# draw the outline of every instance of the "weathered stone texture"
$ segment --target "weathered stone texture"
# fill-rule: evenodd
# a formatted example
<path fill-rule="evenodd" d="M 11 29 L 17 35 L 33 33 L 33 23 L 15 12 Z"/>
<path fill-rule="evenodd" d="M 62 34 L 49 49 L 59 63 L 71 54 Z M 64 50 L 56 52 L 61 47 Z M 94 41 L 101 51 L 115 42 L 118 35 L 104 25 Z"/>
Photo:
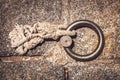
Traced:
<path fill-rule="evenodd" d="M 119 80 L 120 78 L 120 61 L 119 63 L 120 57 L 120 10 L 120 0 L 0 0 L 0 56 L 7 56 L 14 55 L 18 56 L 20 54 L 18 54 L 13 51 L 15 50 L 10 47 L 10 41 L 8 37 L 9 32 L 13 29 L 15 23 L 21 24 L 23 25 L 27 24 L 32 25 L 36 22 L 38 21 L 43 22 L 47 22 L 58 25 L 62 24 L 66 25 L 65 29 L 66 27 L 67 29 L 68 25 L 77 20 L 81 20 L 85 19 L 90 20 L 94 22 L 99 25 L 103 32 L 105 37 L 105 46 L 103 51 L 100 56 L 96 59 L 92 61 L 88 62 L 77 62 L 68 55 L 67 54 L 64 50 L 60 43 L 55 41 L 46 41 L 41 45 L 39 45 L 35 48 L 29 51 L 26 55 L 27 56 L 39 55 L 39 57 L 30 58 L 32 57 L 24 58 L 13 57 L 9 58 L 4 57 L 0 58 L 5 62 L 0 62 L 0 80 L 17 80 L 15 79 L 22 80 L 55 80 L 63 80 L 64 78 L 64 71 L 63 67 L 68 67 L 69 69 L 69 79 L 72 80 Z M 76 44 L 74 50 L 79 53 L 85 53 L 89 52 L 94 49 L 95 46 L 97 41 L 97 37 L 95 33 L 92 31 L 88 29 L 80 29 L 82 30 L 78 30 L 79 36 L 75 39 L 74 40 Z"/>

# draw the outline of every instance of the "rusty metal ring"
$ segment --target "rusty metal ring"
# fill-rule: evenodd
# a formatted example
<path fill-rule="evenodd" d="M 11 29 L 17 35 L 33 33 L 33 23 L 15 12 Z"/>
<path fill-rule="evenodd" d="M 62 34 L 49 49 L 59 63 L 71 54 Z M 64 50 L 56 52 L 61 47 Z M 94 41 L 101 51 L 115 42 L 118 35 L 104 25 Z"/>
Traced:
<path fill-rule="evenodd" d="M 94 30 L 98 37 L 98 44 L 95 50 L 91 53 L 87 55 L 81 55 L 77 54 L 74 52 L 73 52 L 71 47 L 64 47 L 64 48 L 69 55 L 73 58 L 79 61 L 89 61 L 94 59 L 98 57 L 101 53 L 104 47 L 104 43 L 105 39 L 104 41 L 104 36 L 102 31 L 98 25 L 91 21 L 87 20 L 81 20 L 74 22 L 66 29 L 72 31 L 73 30 L 84 27 L 90 28 L 90 29 Z"/>

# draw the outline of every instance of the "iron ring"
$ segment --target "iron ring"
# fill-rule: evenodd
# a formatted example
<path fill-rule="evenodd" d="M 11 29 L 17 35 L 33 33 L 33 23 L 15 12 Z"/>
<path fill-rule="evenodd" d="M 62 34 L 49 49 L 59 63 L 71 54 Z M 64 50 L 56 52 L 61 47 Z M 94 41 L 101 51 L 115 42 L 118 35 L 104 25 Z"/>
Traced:
<path fill-rule="evenodd" d="M 95 50 L 91 53 L 87 55 L 82 55 L 76 54 L 76 53 L 72 51 L 71 47 L 64 47 L 64 48 L 69 55 L 74 59 L 80 61 L 89 61 L 94 59 L 98 57 L 101 53 L 103 51 L 104 45 L 105 42 L 103 33 L 99 26 L 95 23 L 91 21 L 87 20 L 78 20 L 80 21 L 76 21 L 71 24 L 67 29 L 68 32 L 70 30 L 71 31 L 79 28 L 86 27 L 91 29 L 94 30 L 98 37 L 98 44 Z"/>

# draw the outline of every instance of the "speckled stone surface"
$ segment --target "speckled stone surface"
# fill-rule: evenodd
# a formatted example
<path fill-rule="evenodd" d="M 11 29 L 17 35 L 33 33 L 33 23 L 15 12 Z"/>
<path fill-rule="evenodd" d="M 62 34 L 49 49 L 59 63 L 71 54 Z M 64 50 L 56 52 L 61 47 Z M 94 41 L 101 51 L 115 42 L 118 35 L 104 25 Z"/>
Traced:
<path fill-rule="evenodd" d="M 64 80 L 64 67 L 68 67 L 69 76 L 69 80 L 119 80 L 120 78 L 120 24 L 120 0 L 0 0 L 0 56 L 16 56 L 18 57 L 1 57 L 0 68 L 0 80 Z M 30 56 L 37 55 L 34 57 L 27 57 L 19 56 L 20 55 L 16 53 L 13 51 L 15 50 L 10 47 L 10 39 L 8 39 L 8 35 L 11 30 L 12 30 L 15 23 L 21 24 L 23 25 L 27 24 L 32 25 L 36 22 L 38 21 L 43 22 L 49 22 L 53 24 L 59 25 L 60 24 L 65 24 L 67 29 L 69 24 L 77 20 L 82 20 L 85 19 L 90 20 L 92 21 L 99 25 L 103 32 L 105 37 L 105 46 L 103 51 L 100 56 L 96 59 L 92 61 L 88 62 L 82 62 L 76 61 L 69 56 L 64 50 L 62 46 L 59 42 L 55 41 L 46 41 L 41 45 L 39 45 L 35 48 L 29 51 L 26 55 L 26 56 Z M 74 39 L 76 46 L 72 49 L 76 52 L 82 54 L 88 53 L 92 51 L 95 47 L 97 43 L 97 37 L 95 33 L 88 29 L 81 29 L 76 32 L 79 34 L 76 39 Z"/>

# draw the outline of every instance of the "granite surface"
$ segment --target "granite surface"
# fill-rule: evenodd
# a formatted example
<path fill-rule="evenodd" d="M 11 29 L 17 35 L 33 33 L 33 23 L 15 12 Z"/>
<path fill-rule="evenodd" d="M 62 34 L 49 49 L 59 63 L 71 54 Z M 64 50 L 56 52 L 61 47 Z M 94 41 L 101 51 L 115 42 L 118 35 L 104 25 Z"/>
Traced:
<path fill-rule="evenodd" d="M 68 67 L 69 79 L 67 80 L 119 80 L 120 78 L 120 24 L 120 0 L 0 0 L 0 54 L 1 58 L 0 65 L 0 80 L 64 80 L 65 77 L 64 72 L 64 67 Z M 63 24 L 65 24 L 67 29 L 69 24 L 77 20 L 90 20 L 94 22 L 99 25 L 103 32 L 105 37 L 105 46 L 103 51 L 100 56 L 96 59 L 92 61 L 88 62 L 84 62 L 76 61 L 69 56 L 64 50 L 64 49 L 61 44 L 57 41 L 46 41 L 41 45 L 39 45 L 35 48 L 30 50 L 26 55 L 27 56 L 18 56 L 20 55 L 16 53 L 13 51 L 15 50 L 10 47 L 10 41 L 8 37 L 9 32 L 13 29 L 15 23 L 21 24 L 23 25 L 27 24 L 32 25 L 36 22 L 38 21 L 43 22 L 47 22 L 58 25 Z M 95 47 L 97 43 L 97 37 L 95 33 L 90 30 L 86 28 L 87 29 L 82 29 L 77 31 L 79 35 L 78 35 L 76 39 L 74 39 L 76 46 L 72 49 L 76 52 L 82 54 L 91 52 Z M 35 56 L 33 57 L 28 57 L 30 56 Z M 7 56 L 9 57 L 4 57 Z"/>

